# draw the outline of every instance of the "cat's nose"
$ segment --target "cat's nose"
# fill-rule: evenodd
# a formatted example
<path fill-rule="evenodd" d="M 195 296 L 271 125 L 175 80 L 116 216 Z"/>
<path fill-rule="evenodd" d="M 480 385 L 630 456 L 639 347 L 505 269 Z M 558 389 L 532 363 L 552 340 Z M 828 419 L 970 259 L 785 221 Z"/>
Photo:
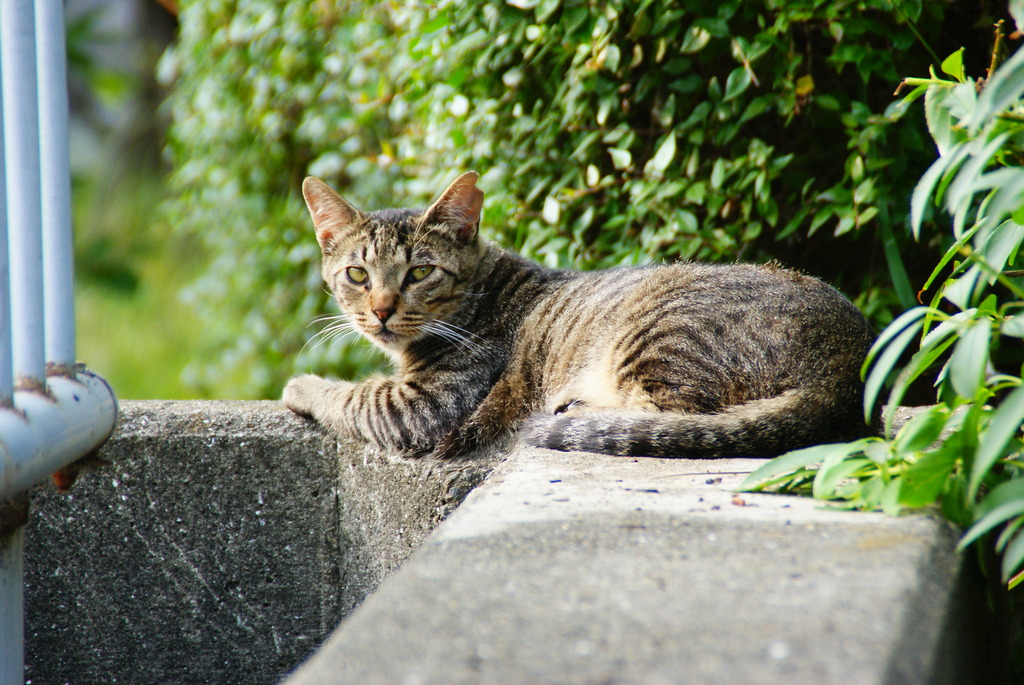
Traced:
<path fill-rule="evenodd" d="M 381 323 L 385 323 L 389 317 L 393 315 L 395 311 L 395 307 L 380 307 L 373 309 L 373 312 L 377 317 Z"/>
<path fill-rule="evenodd" d="M 385 323 L 396 311 L 398 303 L 398 298 L 397 294 L 386 290 L 372 293 L 369 300 L 369 308 L 381 323 Z"/>

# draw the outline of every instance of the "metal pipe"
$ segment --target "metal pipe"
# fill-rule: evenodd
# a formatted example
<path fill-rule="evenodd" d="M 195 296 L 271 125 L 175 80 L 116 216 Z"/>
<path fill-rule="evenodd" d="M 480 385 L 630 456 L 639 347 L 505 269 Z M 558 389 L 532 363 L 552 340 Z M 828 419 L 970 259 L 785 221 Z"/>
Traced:
<path fill-rule="evenodd" d="M 117 402 L 107 382 L 75 363 L 73 279 L 64 22 L 62 0 L 17 0 L 0 0 L 0 311 L 0 685 L 24 683 L 23 588 L 23 540 L 28 488 L 97 448 L 112 434 L 117 418 Z M 52 373 L 47 379 L 45 362 L 50 362 Z"/>
<path fill-rule="evenodd" d="M 73 272 L 73 247 L 71 226 L 70 173 L 68 134 L 68 100 L 63 1 L 59 0 L 37 0 L 35 7 L 35 29 L 37 54 L 39 147 L 40 151 L 40 182 L 44 293 L 45 361 L 52 365 L 50 372 L 74 373 L 75 360 L 75 330 Z"/>
<path fill-rule="evenodd" d="M 2 74 L 5 161 L 10 259 L 13 361 L 16 386 L 42 388 L 45 377 L 42 258 L 42 238 L 40 232 L 39 155 L 38 104 L 36 89 L 35 25 L 32 0 L 1 0 L 0 5 L 0 55 Z"/>
<path fill-rule="evenodd" d="M 15 411 L 0 411 L 0 501 L 17 495 L 78 458 L 89 453 L 102 445 L 113 431 L 117 416 L 117 402 L 109 385 L 99 376 L 80 368 L 75 378 L 52 375 L 48 380 L 48 393 L 16 390 L 14 396 Z"/>
<path fill-rule="evenodd" d="M 7 535 L 0 533 L 0 620 L 0 680 L 0 684 L 19 685 L 24 682 L 24 641 L 22 621 L 24 602 L 23 577 L 23 525 Z"/>
<path fill-rule="evenodd" d="M 0 163 L 0 408 L 12 406 L 13 398 L 13 363 L 11 329 L 11 315 L 9 257 L 6 200 L 6 192 L 4 164 Z M 3 130 L 3 106 L 2 87 L 0 87 L 0 159 L 4 159 Z"/>

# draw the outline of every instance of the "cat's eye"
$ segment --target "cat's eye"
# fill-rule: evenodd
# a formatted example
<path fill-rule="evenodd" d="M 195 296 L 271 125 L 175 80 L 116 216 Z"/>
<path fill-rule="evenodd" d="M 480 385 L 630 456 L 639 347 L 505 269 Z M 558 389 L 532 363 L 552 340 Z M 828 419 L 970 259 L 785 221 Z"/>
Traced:
<path fill-rule="evenodd" d="M 420 265 L 409 270 L 407 278 L 410 282 L 416 282 L 421 281 L 431 274 L 435 267 L 432 265 Z"/>
<path fill-rule="evenodd" d="M 350 282 L 360 285 L 365 284 L 368 280 L 368 275 L 364 268 L 356 267 L 348 267 L 345 271 L 347 277 Z"/>

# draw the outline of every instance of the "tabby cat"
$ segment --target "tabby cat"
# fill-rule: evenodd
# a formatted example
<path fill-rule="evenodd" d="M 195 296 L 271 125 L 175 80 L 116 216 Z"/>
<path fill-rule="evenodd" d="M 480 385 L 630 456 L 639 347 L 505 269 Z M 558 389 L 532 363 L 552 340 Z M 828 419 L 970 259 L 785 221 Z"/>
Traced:
<path fill-rule="evenodd" d="M 862 315 L 846 298 L 820 280 L 772 265 L 682 263 L 591 272 L 548 269 L 484 241 L 478 233 L 483 197 L 476 172 L 461 174 L 427 210 L 391 209 L 366 213 L 356 209 L 319 179 L 307 178 L 302 187 L 323 255 L 321 271 L 352 327 L 391 356 L 396 373 L 357 382 L 327 380 L 310 374 L 291 379 L 282 398 L 290 410 L 311 417 L 336 434 L 361 438 L 389 452 L 451 457 L 515 432 L 526 444 L 559 450 L 581 450 L 616 455 L 675 457 L 773 456 L 802 446 L 857 438 L 869 432 L 862 417 L 860 368 L 873 337 Z"/>

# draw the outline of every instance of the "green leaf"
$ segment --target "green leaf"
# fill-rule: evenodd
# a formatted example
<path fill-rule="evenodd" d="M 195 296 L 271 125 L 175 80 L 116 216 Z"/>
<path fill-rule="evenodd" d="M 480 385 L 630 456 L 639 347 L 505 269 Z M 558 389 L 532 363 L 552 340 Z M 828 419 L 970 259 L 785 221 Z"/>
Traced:
<path fill-rule="evenodd" d="M 961 130 L 955 128 L 955 123 L 950 113 L 949 107 L 952 96 L 952 89 L 935 85 L 928 87 L 925 97 L 925 105 L 926 123 L 929 131 L 939 150 L 940 155 L 944 157 L 957 145 L 966 140 L 966 134 Z"/>
<path fill-rule="evenodd" d="M 948 372 L 953 388 L 959 396 L 969 400 L 974 398 L 983 382 L 989 358 L 989 349 L 991 330 L 989 318 L 979 318 L 970 322 L 966 330 L 962 332 L 948 363 Z"/>
<path fill-rule="evenodd" d="M 543 203 L 542 213 L 542 217 L 549 225 L 558 225 L 561 215 L 561 208 L 560 204 L 554 196 L 548 196 Z"/>
<path fill-rule="evenodd" d="M 941 508 L 943 516 L 957 525 L 964 527 L 968 526 L 972 520 L 971 512 L 965 499 L 966 487 L 966 480 L 962 474 L 958 474 L 951 477 L 946 492 L 942 495 Z"/>
<path fill-rule="evenodd" d="M 671 126 L 675 117 L 676 107 L 676 94 L 671 92 L 659 109 L 658 114 L 659 122 L 663 128 L 667 128 Z"/>
<path fill-rule="evenodd" d="M 904 396 L 910 385 L 936 362 L 957 339 L 951 335 L 957 330 L 951 319 L 944 322 L 927 334 L 922 341 L 920 348 L 898 374 L 888 398 L 888 403 L 890 410 L 886 412 L 886 430 L 888 434 L 896 407 L 902 402 Z"/>
<path fill-rule="evenodd" d="M 723 101 L 729 101 L 739 96 L 746 91 L 751 82 L 749 71 L 745 67 L 741 66 L 736 68 L 728 75 L 726 83 Z"/>
<path fill-rule="evenodd" d="M 894 102 L 888 106 L 885 112 L 885 116 L 890 119 L 897 119 L 901 117 L 917 99 L 925 95 L 929 86 L 925 84 L 917 86 L 901 100 Z"/>
<path fill-rule="evenodd" d="M 1019 101 L 1024 93 L 1024 50 L 1017 50 L 1007 61 L 1002 64 L 988 80 L 967 123 L 973 135 L 995 115 L 1002 112 L 1009 107 Z"/>
<path fill-rule="evenodd" d="M 1008 137 L 1006 132 L 995 137 L 983 145 L 978 145 L 982 139 L 977 139 L 974 144 L 969 146 L 971 150 L 971 154 L 967 161 L 958 171 L 954 180 L 950 184 L 946 193 L 945 202 L 947 209 L 951 214 L 957 212 L 960 206 L 969 202 L 971 197 L 988 189 L 986 186 L 987 180 L 982 173 L 998 150 L 1000 150 Z"/>
<path fill-rule="evenodd" d="M 740 491 L 749 491 L 761 489 L 772 484 L 781 477 L 819 463 L 831 455 L 850 455 L 862 450 L 864 445 L 871 441 L 880 441 L 876 438 L 866 438 L 850 443 L 838 443 L 818 445 L 789 452 L 766 463 L 748 475 L 740 486 Z"/>
<path fill-rule="evenodd" d="M 1016 219 L 1024 219 L 1024 170 L 1019 167 L 1007 167 L 986 175 L 986 179 L 998 175 L 998 179 L 993 179 L 992 187 L 997 190 L 988 205 L 986 215 L 986 222 L 994 224 L 1002 221 L 1008 217 L 1016 224 L 1021 226 L 1024 222 Z"/>
<path fill-rule="evenodd" d="M 814 499 L 830 499 L 836 496 L 836 488 L 844 481 L 861 468 L 872 463 L 871 459 L 863 458 L 850 458 L 848 454 L 840 451 L 831 454 L 823 462 L 814 479 L 812 492 Z"/>
<path fill-rule="evenodd" d="M 976 520 L 985 516 L 997 508 L 1014 501 L 1024 501 L 1024 477 L 1002 482 L 990 491 L 974 508 L 973 512 Z"/>
<path fill-rule="evenodd" d="M 870 441 L 864 445 L 863 451 L 866 457 L 881 468 L 886 468 L 892 459 L 892 453 L 890 447 L 890 442 L 880 439 Z"/>
<path fill-rule="evenodd" d="M 874 363 L 875 357 L 885 350 L 894 339 L 907 328 L 911 326 L 921 327 L 921 319 L 931 311 L 927 306 L 919 306 L 903 313 L 887 326 L 877 338 L 869 350 L 862 369 L 862 375 Z"/>
<path fill-rule="evenodd" d="M 1010 0 L 1008 10 L 1016 25 L 1017 31 L 1024 31 L 1024 0 Z"/>
<path fill-rule="evenodd" d="M 882 493 L 880 504 L 883 512 L 891 516 L 897 516 L 902 508 L 900 497 L 903 484 L 902 479 L 898 478 L 894 478 L 886 484 Z"/>
<path fill-rule="evenodd" d="M 950 246 L 950 247 L 939 261 L 934 269 L 922 287 L 923 290 L 930 288 L 935 281 L 944 271 L 949 262 L 959 255 L 959 250 L 964 246 L 982 225 L 977 224 L 958 238 L 957 242 Z"/>
<path fill-rule="evenodd" d="M 869 351 L 864 367 L 871 369 L 865 384 L 864 401 L 865 421 L 871 422 L 874 411 L 874 407 L 885 382 L 906 348 L 917 335 L 923 324 L 922 319 L 929 309 L 925 307 L 918 307 L 903 314 L 885 329 Z"/>
<path fill-rule="evenodd" d="M 621 170 L 627 169 L 632 164 L 632 157 L 629 150 L 614 147 L 608 149 L 608 152 L 611 157 L 614 168 Z"/>
<path fill-rule="evenodd" d="M 913 190 L 911 200 L 911 226 L 915 239 L 919 239 L 921 226 L 925 212 L 937 184 L 940 179 L 949 168 L 954 168 L 965 159 L 968 153 L 966 148 L 959 148 L 951 154 L 940 156 L 929 168 L 920 179 Z"/>
<path fill-rule="evenodd" d="M 679 48 L 679 52 L 686 54 L 692 54 L 698 52 L 704 48 L 712 38 L 711 34 L 704 28 L 698 25 L 694 25 L 688 30 L 682 43 Z"/>
<path fill-rule="evenodd" d="M 962 551 L 971 544 L 1000 525 L 1018 516 L 1024 515 L 1024 497 L 1005 502 L 994 508 L 976 522 L 967 532 L 958 544 L 958 550 Z"/>
<path fill-rule="evenodd" d="M 983 271 L 978 264 L 974 264 L 966 272 L 955 278 L 951 278 L 945 283 L 941 292 L 943 297 L 960 309 L 969 309 L 972 302 L 979 283 L 984 275 Z"/>
<path fill-rule="evenodd" d="M 617 45 L 613 43 L 607 45 L 603 52 L 603 67 L 608 70 L 613 72 L 618 69 L 621 58 L 621 52 Z"/>
<path fill-rule="evenodd" d="M 814 92 L 815 85 L 813 77 L 809 74 L 800 76 L 796 81 L 795 86 L 795 94 L 799 97 L 805 97 L 810 95 Z"/>
<path fill-rule="evenodd" d="M 713 166 L 710 181 L 712 188 L 717 189 L 721 187 L 725 177 L 726 166 L 725 161 L 721 158 L 717 158 Z"/>
<path fill-rule="evenodd" d="M 715 18 L 705 17 L 697 20 L 694 25 L 706 30 L 711 33 L 713 37 L 722 38 L 729 37 L 730 35 L 728 24 L 723 18 Z"/>
<path fill-rule="evenodd" d="M 1024 313 L 1017 313 L 1004 319 L 1001 325 L 1000 334 L 1017 338 L 1024 338 Z"/>
<path fill-rule="evenodd" d="M 858 507 L 865 509 L 875 509 L 880 508 L 882 497 L 886 483 L 880 475 L 876 475 L 861 482 L 859 490 L 854 500 Z"/>
<path fill-rule="evenodd" d="M 963 47 L 951 54 L 942 62 L 940 67 L 943 72 L 957 80 L 959 82 L 963 82 L 966 78 L 964 69 L 963 58 L 964 49 Z"/>
<path fill-rule="evenodd" d="M 1020 386 L 1004 398 L 995 412 L 986 430 L 982 433 L 972 466 L 968 484 L 968 498 L 973 500 L 983 480 L 997 461 L 1001 458 L 1010 442 L 1019 432 L 1024 419 L 1024 386 Z"/>
<path fill-rule="evenodd" d="M 991 285 L 998 278 L 994 272 L 1001 272 L 1012 254 L 1019 248 L 1024 238 L 1024 227 L 1008 219 L 998 226 L 987 238 L 977 251 L 984 259 L 987 266 L 990 270 L 988 281 Z"/>
<path fill-rule="evenodd" d="M 676 136 L 671 131 L 658 148 L 654 156 L 646 164 L 644 170 L 644 174 L 663 174 L 671 163 L 676 153 Z"/>
<path fill-rule="evenodd" d="M 942 447 L 927 454 L 910 466 L 902 476 L 903 483 L 900 493 L 900 503 L 911 508 L 920 508 L 936 502 L 939 496 L 943 491 L 960 457 L 959 452 L 953 445 Z"/>
<path fill-rule="evenodd" d="M 909 454 L 928 449 L 939 437 L 945 427 L 948 416 L 948 410 L 943 405 L 936 405 L 923 412 L 916 415 L 901 428 L 894 441 L 893 448 L 897 454 Z"/>
<path fill-rule="evenodd" d="M 561 4 L 561 0 L 541 0 L 535 11 L 535 15 L 537 23 L 544 23 L 555 13 Z"/>
<path fill-rule="evenodd" d="M 1003 553 L 1001 567 L 1003 582 L 1009 582 L 1011 578 L 1019 572 L 1024 564 L 1024 532 L 1018 532 L 1007 546 Z"/>
<path fill-rule="evenodd" d="M 1002 553 L 1015 535 L 1024 525 L 1024 517 L 1018 517 L 1006 525 L 1000 533 L 996 540 L 994 547 L 997 552 Z"/>

